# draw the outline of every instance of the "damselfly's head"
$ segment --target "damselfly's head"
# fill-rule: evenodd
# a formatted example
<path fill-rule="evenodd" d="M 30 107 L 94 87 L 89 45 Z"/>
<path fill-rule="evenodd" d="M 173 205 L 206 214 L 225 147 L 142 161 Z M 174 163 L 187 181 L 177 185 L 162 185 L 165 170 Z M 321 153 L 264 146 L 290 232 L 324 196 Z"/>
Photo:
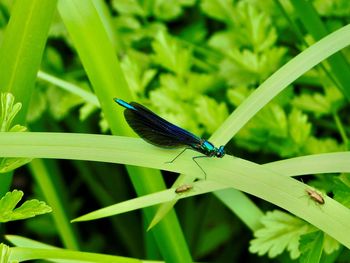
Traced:
<path fill-rule="evenodd" d="M 224 146 L 220 146 L 219 148 L 216 148 L 215 156 L 218 158 L 222 158 L 225 154 Z"/>
<path fill-rule="evenodd" d="M 202 140 L 200 145 L 198 146 L 200 147 L 195 147 L 198 151 L 210 157 L 214 156 L 218 158 L 222 158 L 225 154 L 224 146 L 220 146 L 219 148 L 215 147 L 213 144 L 208 141 L 204 140 Z"/>

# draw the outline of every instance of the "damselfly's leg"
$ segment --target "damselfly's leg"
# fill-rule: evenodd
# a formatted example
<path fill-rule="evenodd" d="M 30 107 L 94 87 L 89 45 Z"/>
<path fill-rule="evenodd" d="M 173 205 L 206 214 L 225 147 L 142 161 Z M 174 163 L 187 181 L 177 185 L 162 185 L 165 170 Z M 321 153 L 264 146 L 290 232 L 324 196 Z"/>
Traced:
<path fill-rule="evenodd" d="M 202 156 L 196 156 L 192 158 L 193 160 L 202 171 L 203 172 L 205 176 L 205 180 L 206 180 L 206 176 L 207 176 L 205 171 L 204 170 L 195 159 L 202 158 L 208 158 L 209 156 L 204 155 Z"/>
<path fill-rule="evenodd" d="M 164 163 L 172 163 L 182 154 L 187 150 L 189 149 L 192 150 L 194 149 L 187 147 L 185 148 L 172 160 Z"/>
<path fill-rule="evenodd" d="M 204 158 L 209 156 L 204 155 L 202 156 L 196 156 L 192 158 L 193 160 L 200 169 L 201 169 L 205 176 L 205 181 L 206 179 L 206 173 L 203 169 L 198 163 L 195 159 L 200 158 Z M 164 162 L 167 163 L 172 163 L 182 154 L 187 150 L 191 150 L 195 151 L 195 150 L 189 147 L 188 147 L 186 148 L 185 148 L 172 160 L 168 162 Z"/>

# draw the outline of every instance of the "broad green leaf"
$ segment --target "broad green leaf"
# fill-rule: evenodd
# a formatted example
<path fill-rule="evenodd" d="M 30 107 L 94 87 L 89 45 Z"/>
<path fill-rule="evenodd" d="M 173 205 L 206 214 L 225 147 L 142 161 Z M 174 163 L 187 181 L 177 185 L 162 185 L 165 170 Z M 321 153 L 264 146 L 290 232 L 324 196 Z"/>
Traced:
<path fill-rule="evenodd" d="M 170 1 L 164 0 L 158 0 L 160 1 L 155 1 L 155 4 L 153 8 L 154 15 L 160 19 L 161 20 L 170 20 L 175 18 L 181 15 L 182 11 L 182 10 L 181 6 L 177 3 L 177 0 Z"/>
<path fill-rule="evenodd" d="M 325 89 L 325 96 L 327 100 L 331 106 L 331 112 L 337 112 L 346 102 L 344 96 L 340 91 L 339 89 L 332 85 L 331 86 L 327 86 Z"/>
<path fill-rule="evenodd" d="M 140 53 L 133 52 L 129 57 L 129 55 L 125 55 L 121 63 L 122 68 L 129 86 L 133 93 L 140 97 L 144 96 L 145 91 L 148 84 L 150 83 L 157 73 L 157 70 L 149 68 L 150 61 L 148 57 L 144 56 Z"/>
<path fill-rule="evenodd" d="M 11 253 L 11 248 L 8 246 L 2 243 L 0 243 L 0 261 L 1 263 L 5 263 L 10 262 L 9 260 Z"/>
<path fill-rule="evenodd" d="M 345 147 L 340 145 L 335 138 L 317 138 L 313 136 L 310 136 L 305 144 L 303 151 L 306 153 L 304 154 L 309 154 L 326 153 L 344 151 Z"/>
<path fill-rule="evenodd" d="M 154 15 L 161 20 L 165 20 L 165 21 L 174 19 L 181 15 L 183 13 L 183 9 L 184 7 L 193 5 L 195 2 L 195 0 L 175 0 L 171 1 L 165 0 L 156 0 L 158 1 L 154 1 L 153 10 Z"/>
<path fill-rule="evenodd" d="M 209 74 L 192 72 L 188 75 L 186 79 L 185 88 L 182 88 L 183 91 L 187 90 L 186 94 L 191 94 L 191 97 L 187 96 L 190 98 L 194 98 L 198 97 L 198 94 L 208 93 L 217 91 L 224 85 L 222 80 L 216 75 L 212 74 Z"/>
<path fill-rule="evenodd" d="M 192 53 L 191 49 L 180 46 L 179 42 L 178 42 L 173 39 L 168 35 L 163 32 L 159 32 L 156 37 L 152 44 L 153 49 L 155 53 L 154 57 L 154 61 L 166 69 L 175 73 L 182 77 L 187 73 L 191 66 L 191 59 Z"/>
<path fill-rule="evenodd" d="M 294 98 L 292 102 L 294 106 L 302 110 L 311 112 L 315 114 L 316 116 L 320 116 L 325 114 L 329 114 L 331 112 L 330 109 L 330 105 L 324 95 L 323 95 L 319 93 L 314 93 L 316 94 L 303 94 L 299 96 Z"/>
<path fill-rule="evenodd" d="M 251 49 L 256 53 L 267 51 L 273 47 L 277 39 L 277 35 L 276 30 L 271 21 L 269 16 L 264 12 L 255 7 L 256 6 L 243 1 L 237 3 L 235 24 L 233 30 L 237 31 L 236 34 L 236 39 L 240 47 L 247 47 Z"/>
<path fill-rule="evenodd" d="M 250 85 L 258 83 L 260 78 L 259 72 L 260 68 L 259 56 L 253 52 L 249 50 L 245 50 L 241 51 L 237 50 L 232 50 L 227 58 L 223 60 L 220 64 L 220 75 L 231 85 Z"/>
<path fill-rule="evenodd" d="M 29 158 L 14 158 L 9 157 L 5 158 L 0 158 L 0 174 L 2 173 L 6 173 L 14 170 L 28 163 L 33 159 Z"/>
<path fill-rule="evenodd" d="M 281 63 L 286 51 L 284 48 L 272 47 L 274 48 L 269 49 L 262 53 L 256 53 L 247 49 L 240 51 L 236 49 L 234 50 L 230 50 L 227 57 L 221 62 L 220 67 L 220 74 L 229 84 L 236 85 L 250 85 L 257 84 L 262 82 L 270 75 L 280 67 Z"/>
<path fill-rule="evenodd" d="M 145 13 L 143 9 L 138 0 L 121 0 L 123 1 L 117 0 L 113 0 L 112 2 L 113 6 L 120 14 L 133 15 L 138 15 L 144 17 L 145 15 Z"/>
<path fill-rule="evenodd" d="M 291 148 L 293 146 L 289 137 L 289 132 L 288 117 L 282 107 L 272 102 L 265 107 L 237 134 L 237 143 L 254 151 L 271 151 L 280 154 L 290 155 L 290 152 L 282 153 L 283 149 L 289 151 Z"/>
<path fill-rule="evenodd" d="M 254 232 L 254 236 L 255 238 L 251 241 L 249 249 L 250 253 L 256 253 L 261 256 L 267 254 L 269 258 L 273 258 L 281 254 L 286 250 L 289 252 L 291 258 L 294 259 L 298 258 L 300 254 L 298 247 L 299 245 L 299 240 L 300 236 L 304 234 L 309 232 L 311 227 L 303 221 L 286 213 L 276 210 L 272 212 L 268 212 L 262 219 L 263 228 L 260 229 Z"/>
<path fill-rule="evenodd" d="M 18 203 L 23 197 L 23 192 L 16 190 L 7 193 L 0 201 L 0 222 L 5 222 L 30 218 L 39 215 L 51 212 L 53 210 L 42 201 L 39 201 L 35 199 L 26 201 L 19 207 L 15 208 Z"/>
<path fill-rule="evenodd" d="M 22 104 L 18 102 L 14 103 L 15 99 L 13 95 L 10 93 L 1 93 L 0 101 L 1 105 L 1 113 L 0 124 L 1 124 L 0 128 L 0 132 L 2 132 L 11 131 L 12 125 L 13 120 L 20 110 L 22 106 Z"/>
<path fill-rule="evenodd" d="M 324 236 L 323 232 L 319 231 L 314 231 L 316 232 L 313 232 L 301 235 L 300 240 L 300 250 L 301 254 L 299 262 L 304 263 L 316 263 L 320 262 L 321 257 L 323 248 Z"/>
<path fill-rule="evenodd" d="M 273 64 L 275 60 L 274 56 L 269 56 L 269 50 L 277 47 L 276 46 L 277 34 L 274 26 L 266 12 L 262 12 L 256 6 L 251 4 L 246 1 L 240 1 L 233 7 L 232 3 L 224 12 L 220 12 L 219 16 L 225 16 L 232 15 L 232 20 L 226 19 L 224 22 L 231 26 L 227 28 L 227 29 L 215 32 L 213 36 L 209 39 L 209 44 L 214 47 L 220 49 L 223 53 L 228 54 L 234 50 L 251 50 L 256 55 L 263 55 L 264 52 L 269 57 L 269 61 Z M 224 6 L 214 3 L 219 1 L 202 1 L 202 7 L 207 8 L 207 13 L 212 13 Z"/>
<path fill-rule="evenodd" d="M 339 250 L 341 246 L 340 246 L 339 242 L 334 239 L 325 233 L 322 234 L 324 234 L 324 238 L 323 247 L 325 253 L 328 254 L 334 253 L 335 251 Z"/>
<path fill-rule="evenodd" d="M 83 101 L 81 98 L 74 94 L 61 89 L 56 87 L 51 87 L 47 90 L 46 95 L 48 102 L 49 110 L 53 117 L 58 120 L 61 120 L 66 117 L 73 108 L 83 103 Z"/>
<path fill-rule="evenodd" d="M 318 13 L 323 16 L 332 17 L 346 17 L 350 15 L 350 5 L 349 1 L 345 0 L 314 0 L 313 3 L 314 7 L 316 8 Z"/>
<path fill-rule="evenodd" d="M 334 176 L 333 182 L 334 180 L 333 190 L 332 188 L 334 195 L 334 199 L 338 201 L 347 207 L 350 208 L 350 175 L 348 174 L 342 174 L 341 176 L 335 177 Z"/>
<path fill-rule="evenodd" d="M 81 263 L 85 262 L 89 263 L 93 262 L 98 263 L 110 262 L 127 263 L 159 263 L 164 261 L 143 260 L 129 257 L 124 257 L 112 255 L 78 251 L 75 251 L 67 249 L 63 249 L 27 238 L 21 236 L 11 235 L 7 235 L 6 239 L 15 245 L 16 247 L 9 248 L 11 252 L 9 259 L 11 263 L 14 262 L 19 262 L 31 260 L 46 260 L 53 261 L 59 263 L 65 263 L 69 262 L 74 263 Z"/>
<path fill-rule="evenodd" d="M 221 52 L 225 53 L 235 48 L 239 48 L 239 46 L 236 40 L 236 35 L 235 35 L 233 30 L 223 30 L 213 34 L 209 39 L 208 42 L 209 46 L 221 51 Z"/>
<path fill-rule="evenodd" d="M 298 96 L 293 99 L 292 104 L 302 110 L 312 112 L 318 117 L 325 115 L 330 115 L 338 111 L 345 103 L 343 94 L 338 89 L 333 86 L 327 86 L 323 89 L 325 90 L 324 94 L 317 92 L 309 94 L 310 93 L 305 93 Z"/>
<path fill-rule="evenodd" d="M 234 16 L 235 14 L 233 4 L 234 0 L 202 0 L 200 6 L 203 12 L 207 14 L 208 16 L 221 21 L 225 23 L 232 24 L 234 20 Z"/>
<path fill-rule="evenodd" d="M 195 108 L 198 117 L 199 123 L 206 127 L 207 132 L 210 134 L 216 130 L 222 122 L 226 119 L 228 115 L 228 111 L 227 107 L 225 103 L 219 103 L 217 102 L 213 99 L 209 97 L 205 96 L 202 96 L 195 100 L 196 107 Z"/>
<path fill-rule="evenodd" d="M 308 120 L 308 116 L 304 114 L 300 111 L 296 109 L 293 109 L 291 113 L 289 114 L 288 119 L 289 133 L 290 137 L 294 143 L 298 148 L 301 148 L 305 143 L 309 137 L 311 132 L 311 124 Z"/>

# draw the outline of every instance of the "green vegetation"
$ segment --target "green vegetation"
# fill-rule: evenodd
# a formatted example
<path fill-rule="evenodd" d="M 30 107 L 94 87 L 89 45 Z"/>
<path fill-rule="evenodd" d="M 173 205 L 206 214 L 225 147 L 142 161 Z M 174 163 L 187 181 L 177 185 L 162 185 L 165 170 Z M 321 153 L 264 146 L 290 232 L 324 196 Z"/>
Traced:
<path fill-rule="evenodd" d="M 44 259 L 62 262 L 230 262 L 350 262 L 350 141 L 349 100 L 350 96 L 350 2 L 346 0 L 239 0 L 191 0 L 161 1 L 122 0 L 100 1 L 41 0 L 21 1 L 0 1 L 0 219 L 1 225 L 0 262 L 19 262 L 27 260 Z M 168 164 L 182 149 L 165 149 L 153 146 L 136 137 L 125 121 L 122 108 L 113 101 L 114 97 L 141 103 L 171 122 L 209 140 L 217 146 L 224 145 L 227 153 L 223 158 L 202 158 L 198 161 L 207 174 L 205 181 L 202 172 L 191 159 L 199 154 L 188 150 L 173 163 Z M 23 196 L 26 201 L 18 205 Z"/>

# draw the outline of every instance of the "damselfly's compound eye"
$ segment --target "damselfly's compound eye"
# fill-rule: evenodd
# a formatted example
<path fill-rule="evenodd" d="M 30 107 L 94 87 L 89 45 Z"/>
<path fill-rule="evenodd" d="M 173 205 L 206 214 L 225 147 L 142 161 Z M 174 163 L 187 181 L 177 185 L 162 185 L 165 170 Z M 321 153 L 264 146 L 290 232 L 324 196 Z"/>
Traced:
<path fill-rule="evenodd" d="M 225 155 L 225 153 L 224 146 L 220 146 L 217 151 L 216 153 L 216 157 L 221 158 Z"/>

